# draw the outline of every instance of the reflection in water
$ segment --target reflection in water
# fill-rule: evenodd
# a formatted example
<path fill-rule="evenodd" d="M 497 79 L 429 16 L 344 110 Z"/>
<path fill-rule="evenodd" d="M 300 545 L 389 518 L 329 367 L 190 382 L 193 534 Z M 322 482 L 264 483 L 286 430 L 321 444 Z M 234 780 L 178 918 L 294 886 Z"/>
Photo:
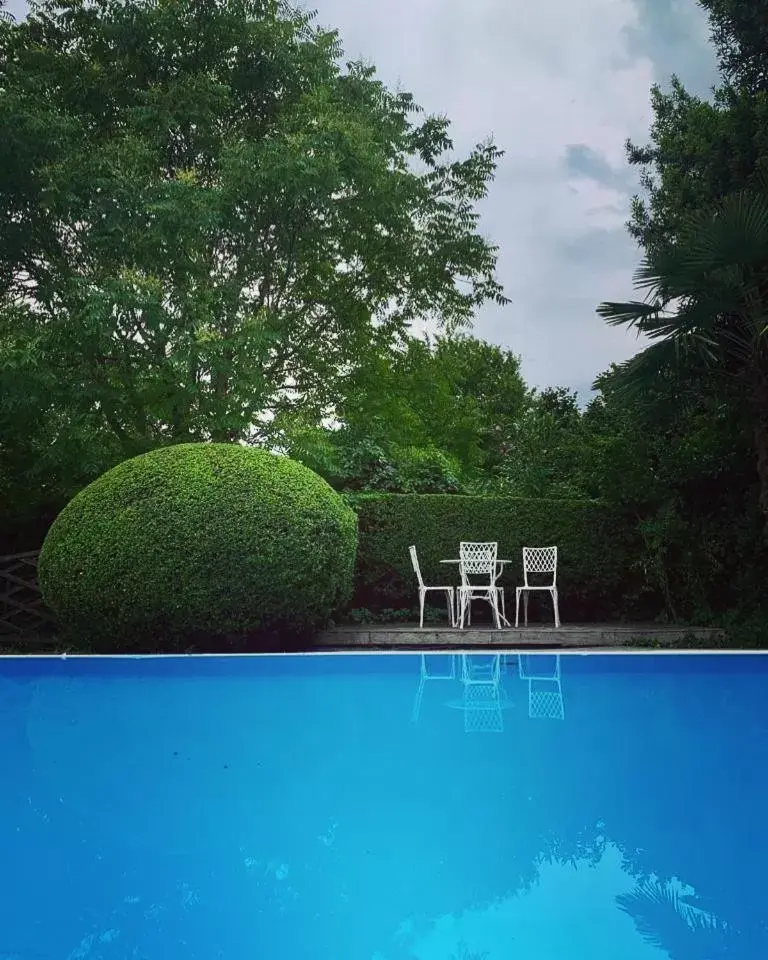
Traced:
<path fill-rule="evenodd" d="M 504 732 L 504 711 L 515 706 L 502 679 L 502 673 L 514 683 L 514 668 L 517 664 L 517 677 L 527 685 L 527 705 L 529 719 L 564 719 L 560 655 L 556 654 L 420 654 L 419 682 L 412 712 L 413 723 L 419 720 L 425 687 L 428 681 L 461 683 L 461 698 L 447 702 L 446 706 L 464 711 L 464 729 L 465 733 L 490 732 Z"/>
<path fill-rule="evenodd" d="M 0 747 L 4 785 L 0 797 L 0 864 L 12 864 L 13 877 L 0 900 L 0 960 L 47 957 L 51 960 L 234 960 L 274 956 L 292 960 L 699 960 L 768 958 L 764 896 L 765 810 L 768 805 L 768 667 L 697 669 L 695 658 L 589 658 L 565 654 L 477 652 L 467 654 L 236 662 L 225 676 L 210 678 L 188 658 L 160 666 L 93 662 L 24 667 L 29 678 L 0 680 Z M 564 718 L 561 669 L 567 674 L 569 723 L 546 722 Z M 498 738 L 461 737 L 463 731 L 505 733 Z"/>
<path fill-rule="evenodd" d="M 654 877 L 641 881 L 631 892 L 615 897 L 617 904 L 634 922 L 636 928 L 648 943 L 662 945 L 672 960 L 700 960 L 739 956 L 739 944 L 731 926 L 711 913 L 689 902 L 695 892 L 674 881 L 662 882 Z"/>
<path fill-rule="evenodd" d="M 528 703 L 529 717 L 533 719 L 564 719 L 564 712 L 561 683 L 560 655 L 545 655 L 518 654 L 520 678 L 528 682 Z"/>

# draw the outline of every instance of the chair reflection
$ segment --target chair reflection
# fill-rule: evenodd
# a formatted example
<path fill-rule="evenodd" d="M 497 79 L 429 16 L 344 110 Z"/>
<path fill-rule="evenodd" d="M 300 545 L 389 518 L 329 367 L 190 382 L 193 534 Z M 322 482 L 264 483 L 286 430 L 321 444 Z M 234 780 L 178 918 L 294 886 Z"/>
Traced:
<path fill-rule="evenodd" d="M 501 733 L 504 729 L 504 712 L 515 705 L 507 695 L 502 680 L 502 673 L 511 674 L 516 662 L 518 676 L 528 687 L 528 715 L 530 719 L 564 719 L 560 659 L 560 654 L 462 654 L 420 654 L 420 677 L 412 714 L 413 723 L 418 722 L 427 681 L 461 682 L 462 688 L 462 699 L 449 702 L 447 706 L 463 710 L 464 718 L 464 732 L 469 733 Z"/>
<path fill-rule="evenodd" d="M 456 672 L 455 655 L 435 654 L 431 655 L 422 653 L 420 657 L 420 678 L 412 715 L 413 722 L 417 722 L 419 717 L 424 688 L 427 681 L 443 680 L 456 680 Z M 437 660 L 442 662 L 443 670 L 437 669 L 430 670 L 430 661 Z"/>
<path fill-rule="evenodd" d="M 562 694 L 560 663 L 560 655 L 536 654 L 518 654 L 520 678 L 528 683 L 528 710 L 530 719 L 564 719 L 564 710 Z"/>
<path fill-rule="evenodd" d="M 463 685 L 463 699 L 464 729 L 465 733 L 485 732 L 503 732 L 504 727 L 502 707 L 502 698 L 503 692 L 500 679 L 501 669 L 501 654 L 481 655 L 461 654 L 461 681 Z"/>

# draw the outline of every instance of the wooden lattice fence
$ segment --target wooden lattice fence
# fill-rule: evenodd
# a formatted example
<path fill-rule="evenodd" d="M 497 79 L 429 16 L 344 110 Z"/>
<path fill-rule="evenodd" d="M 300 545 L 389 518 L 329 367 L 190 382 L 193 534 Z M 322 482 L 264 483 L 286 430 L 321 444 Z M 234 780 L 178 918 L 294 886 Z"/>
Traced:
<path fill-rule="evenodd" d="M 39 550 L 0 557 L 0 636 L 6 637 L 15 636 L 20 638 L 30 635 L 49 634 L 55 625 L 55 619 L 51 612 L 45 607 L 37 580 L 37 562 Z"/>

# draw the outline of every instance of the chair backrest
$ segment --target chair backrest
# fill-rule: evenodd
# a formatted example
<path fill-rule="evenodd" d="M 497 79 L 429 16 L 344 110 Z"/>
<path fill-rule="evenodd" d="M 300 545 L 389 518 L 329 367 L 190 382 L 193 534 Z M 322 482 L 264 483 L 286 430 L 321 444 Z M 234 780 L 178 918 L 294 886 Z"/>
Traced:
<path fill-rule="evenodd" d="M 500 668 L 501 654 L 461 654 L 461 681 L 467 685 L 478 685 L 482 684 L 498 686 L 500 679 Z"/>
<path fill-rule="evenodd" d="M 420 588 L 424 586 L 424 585 L 418 559 L 416 545 L 410 545 L 409 549 L 412 565 L 417 577 Z"/>
<path fill-rule="evenodd" d="M 460 546 L 460 572 L 463 585 L 469 585 L 468 576 L 489 576 L 489 584 L 493 584 L 496 574 L 498 542 L 469 542 L 461 541 Z"/>
<path fill-rule="evenodd" d="M 552 586 L 556 586 L 557 566 L 557 546 L 549 546 L 547 547 L 523 547 L 523 565 L 524 585 L 529 587 L 528 574 L 539 574 L 552 573 Z"/>
<path fill-rule="evenodd" d="M 530 654 L 519 653 L 519 676 L 521 680 L 559 682 L 561 677 L 560 654 L 553 655 L 540 653 Z"/>

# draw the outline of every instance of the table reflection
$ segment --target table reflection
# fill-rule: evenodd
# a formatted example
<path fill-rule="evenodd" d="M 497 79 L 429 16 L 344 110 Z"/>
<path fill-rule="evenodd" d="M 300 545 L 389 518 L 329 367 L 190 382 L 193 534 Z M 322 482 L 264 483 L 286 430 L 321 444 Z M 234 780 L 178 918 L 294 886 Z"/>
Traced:
<path fill-rule="evenodd" d="M 455 689 L 457 696 L 445 704 L 448 708 L 463 710 L 465 733 L 500 733 L 504 731 L 504 712 L 521 706 L 519 693 L 525 690 L 525 703 L 531 720 L 564 720 L 560 654 L 532 654 L 522 653 L 492 654 L 478 653 L 434 654 L 422 653 L 419 658 L 419 680 L 412 713 L 412 721 L 417 724 L 421 714 L 424 691 L 428 682 L 449 685 L 452 693 Z"/>

